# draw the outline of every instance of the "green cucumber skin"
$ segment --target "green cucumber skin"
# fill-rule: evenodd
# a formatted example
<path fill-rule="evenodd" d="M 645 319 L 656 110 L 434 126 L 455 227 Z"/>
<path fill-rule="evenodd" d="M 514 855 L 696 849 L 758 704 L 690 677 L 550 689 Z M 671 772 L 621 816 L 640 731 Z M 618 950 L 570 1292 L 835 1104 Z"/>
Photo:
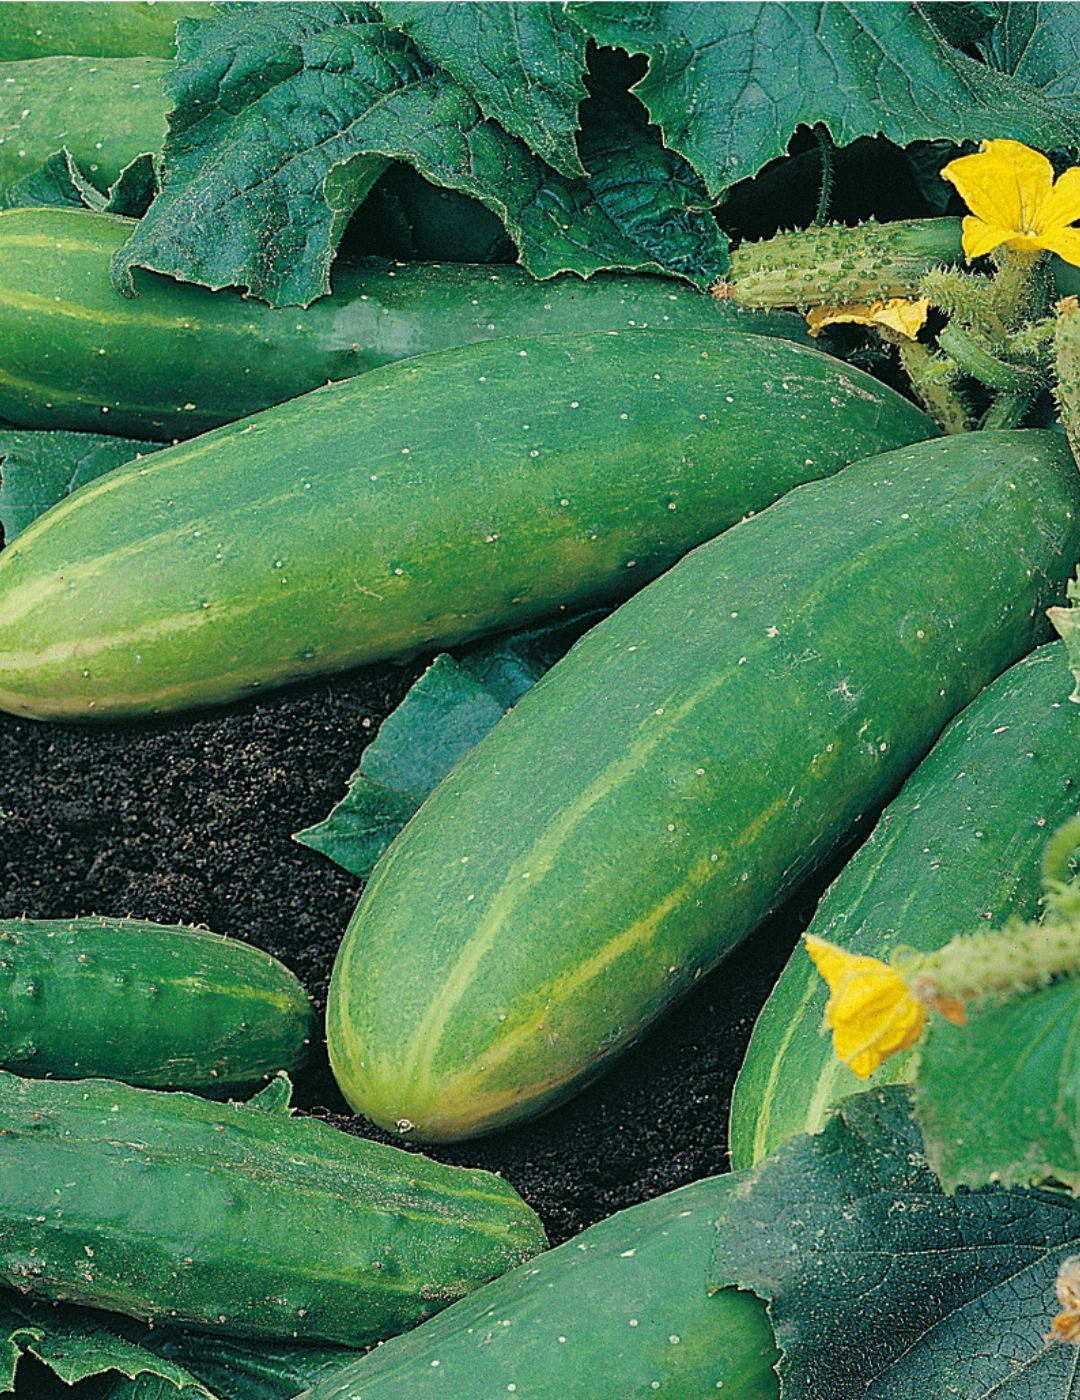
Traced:
<path fill-rule="evenodd" d="M 1027 920 L 1037 916 L 1040 887 L 1040 854 L 1050 832 L 1080 809 L 1080 713 L 1068 702 L 1071 680 L 1063 643 L 1055 641 L 1005 671 L 956 718 L 887 809 L 872 834 L 823 897 L 810 931 L 852 950 L 882 957 L 898 945 L 929 951 L 957 936 L 1017 915 Z M 735 1166 L 750 1166 L 795 1133 L 820 1131 L 832 1106 L 869 1086 L 838 1061 L 822 1028 L 827 989 L 801 946 L 797 947 L 758 1020 L 735 1088 L 729 1138 Z M 912 1054 L 894 1056 L 874 1074 L 869 1084 L 901 1082 L 914 1071 Z"/>
<path fill-rule="evenodd" d="M 383 856 L 345 934 L 332 977 L 327 1014 L 328 1048 L 338 1082 L 354 1107 L 381 1125 L 427 1140 L 461 1139 L 542 1112 L 586 1081 L 740 941 L 908 775 L 948 721 L 988 682 L 1047 634 L 1043 607 L 1061 595 L 1080 544 L 1080 479 L 1059 433 L 999 432 L 929 441 L 857 463 L 831 479 L 798 488 L 764 512 L 698 549 L 585 635 L 437 788 Z"/>
<path fill-rule="evenodd" d="M 123 298 L 112 285 L 108 262 L 129 236 L 135 221 L 87 210 L 41 208 L 0 211 L 0 416 L 25 427 L 104 431 L 165 440 L 192 436 L 321 386 L 409 356 L 506 335 L 605 331 L 644 327 L 691 330 L 733 328 L 810 343 L 801 318 L 787 313 L 748 312 L 663 277 L 599 275 L 587 281 L 570 275 L 539 283 L 521 268 L 458 264 L 393 264 L 379 260 L 334 266 L 334 293 L 304 310 L 271 307 L 233 290 L 214 292 L 147 273 L 138 275 L 136 299 Z"/>
<path fill-rule="evenodd" d="M 258 689 L 524 625 L 544 615 L 625 597 L 696 545 L 810 477 L 824 476 L 873 451 L 933 435 L 931 421 L 891 390 L 832 358 L 785 341 L 733 332 L 640 331 L 516 338 L 434 352 L 319 390 L 105 474 L 38 518 L 0 554 L 0 708 L 42 718 L 107 718 L 230 700 Z"/>
<path fill-rule="evenodd" d="M 345 1365 L 304 1393 L 302 1400 L 402 1400 L 435 1395 L 446 1400 L 490 1400 L 510 1394 L 517 1400 L 642 1400 L 660 1393 L 691 1399 L 721 1392 L 731 1400 L 776 1400 L 780 1386 L 773 1366 L 779 1357 L 763 1304 L 750 1293 L 728 1288 L 710 1297 L 705 1283 L 724 1199 L 738 1179 L 728 1176 L 703 1180 L 618 1213 L 492 1283 L 420 1327 Z"/>
<path fill-rule="evenodd" d="M 273 957 L 253 946 L 200 929 L 164 926 L 143 921 L 92 917 L 63 921 L 0 920 L 0 1064 L 32 1077 L 109 1077 L 148 1087 L 197 1089 L 217 1095 L 258 1086 L 278 1071 L 300 1067 L 316 1032 L 310 999 L 295 976 Z"/>
<path fill-rule="evenodd" d="M 104 193 L 123 169 L 140 154 L 160 152 L 164 143 L 168 103 L 160 82 L 173 65 L 168 60 L 142 57 L 114 58 L 56 56 L 0 63 L 0 197 L 14 183 L 39 169 L 51 154 L 65 146 L 92 183 Z"/>
<path fill-rule="evenodd" d="M 545 1238 L 537 1217 L 506 1183 L 488 1173 L 445 1165 L 339 1131 L 315 1120 L 292 1117 L 273 1085 L 247 1104 L 220 1104 L 191 1095 L 135 1088 L 109 1080 L 27 1080 L 0 1071 L 0 1281 L 37 1298 L 74 1302 L 151 1320 L 191 1324 L 231 1335 L 336 1342 L 356 1347 L 412 1326 L 544 1248 Z"/>
<path fill-rule="evenodd" d="M 105 57 L 147 57 L 170 58 L 174 55 L 176 24 L 182 18 L 199 18 L 213 14 L 210 3 L 117 3 L 113 0 L 78 0 L 74 3 L 41 3 L 37 0 L 6 0 L 0 7 L 0 61 L 31 59 L 54 55 L 89 55 Z"/>

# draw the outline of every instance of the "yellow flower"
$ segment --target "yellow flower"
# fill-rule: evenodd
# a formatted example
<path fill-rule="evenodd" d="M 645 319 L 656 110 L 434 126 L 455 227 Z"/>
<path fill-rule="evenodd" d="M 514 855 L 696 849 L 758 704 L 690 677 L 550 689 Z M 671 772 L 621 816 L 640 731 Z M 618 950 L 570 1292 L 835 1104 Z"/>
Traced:
<path fill-rule="evenodd" d="M 1033 253 L 1039 250 L 1052 251 L 1074 265 L 1080 265 L 1080 230 L 1070 227 L 1080 216 L 1080 166 L 1067 169 L 1055 182 L 1052 165 L 1044 155 L 1014 140 L 998 139 L 984 142 L 979 153 L 954 160 L 942 169 L 941 175 L 953 184 L 972 212 L 963 219 L 963 249 L 969 261 L 1003 245 Z"/>
<path fill-rule="evenodd" d="M 828 325 L 836 323 L 851 323 L 870 326 L 881 326 L 896 332 L 908 339 L 914 340 L 925 322 L 929 304 L 926 298 L 910 300 L 903 297 L 836 307 L 819 306 L 808 312 L 806 318 L 810 336 L 816 336 Z"/>
<path fill-rule="evenodd" d="M 836 1055 L 861 1078 L 866 1078 L 888 1057 L 914 1045 L 926 1024 L 927 1013 L 898 971 L 876 958 L 854 954 L 812 935 L 806 935 L 804 941 L 814 964 L 829 985 L 830 995 L 825 1014 L 825 1023 L 833 1032 Z"/>

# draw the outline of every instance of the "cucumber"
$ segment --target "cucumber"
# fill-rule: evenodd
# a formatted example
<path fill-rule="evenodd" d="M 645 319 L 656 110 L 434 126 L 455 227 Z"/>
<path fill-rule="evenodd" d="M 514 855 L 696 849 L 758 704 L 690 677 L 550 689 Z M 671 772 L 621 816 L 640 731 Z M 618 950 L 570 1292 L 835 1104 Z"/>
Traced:
<path fill-rule="evenodd" d="M 494 1129 L 550 1107 L 592 1077 L 743 938 L 907 776 L 944 726 L 987 682 L 1046 635 L 1043 607 L 1061 594 L 1080 545 L 1080 478 L 1059 433 L 1000 431 L 926 442 L 854 464 L 830 480 L 808 484 L 690 555 L 585 635 L 435 790 L 383 856 L 347 930 L 333 971 L 327 1013 L 329 1055 L 340 1086 L 353 1106 L 379 1124 L 422 1140 L 452 1140 Z"/>
<path fill-rule="evenodd" d="M 187 1323 L 229 1335 L 331 1341 L 354 1347 L 412 1326 L 545 1247 L 538 1218 L 506 1183 L 489 1173 L 445 1165 L 290 1115 L 287 1079 L 278 1079 L 248 1103 L 217 1104 L 192 1095 L 135 1088 L 109 1080 L 28 1080 L 0 1071 L 0 1282 L 37 1298 L 74 1302 L 155 1321 Z"/>
<path fill-rule="evenodd" d="M 304 310 L 271 307 L 232 290 L 217 292 L 147 273 L 137 275 L 138 298 L 123 298 L 110 283 L 109 260 L 128 238 L 135 221 L 87 210 L 40 208 L 0 212 L 0 416 L 25 427 L 62 427 L 164 439 L 191 436 L 334 381 L 418 353 L 513 334 L 604 331 L 641 327 L 700 329 L 734 328 L 809 342 L 802 319 L 789 313 L 747 312 L 663 277 L 599 275 L 586 281 L 571 274 L 540 283 L 519 267 L 340 262 L 333 270 L 334 293 Z"/>
<path fill-rule="evenodd" d="M 1037 916 L 1040 890 L 1040 856 L 1049 833 L 1080 809 L 1080 713 L 1068 702 L 1070 676 L 1063 643 L 1055 641 L 1010 668 L 960 713 L 887 809 L 872 834 L 826 893 L 810 926 L 813 933 L 852 950 L 883 957 L 899 945 L 929 951 L 959 935 L 1018 916 L 1028 921 Z M 744 1167 L 768 1154 L 792 1133 L 820 1131 L 831 1107 L 868 1086 L 838 1061 L 822 1028 L 827 989 L 801 945 L 794 952 L 758 1020 L 735 1088 L 729 1138 L 735 1164 Z M 912 1076 L 915 1057 L 910 1052 L 890 1058 L 872 1077 L 872 1084 L 899 1082 Z"/>
<path fill-rule="evenodd" d="M 256 947 L 196 928 L 169 927 L 143 921 L 92 917 L 65 921 L 0 920 L 0 1063 L 29 1076 L 108 1077 L 143 1086 L 196 1088 L 218 1094 L 259 1085 L 279 1070 L 299 1067 L 314 1034 L 313 1008 L 300 982 L 279 961 Z"/>
<path fill-rule="evenodd" d="M 773 1367 L 779 1356 L 763 1303 L 750 1293 L 728 1288 L 710 1297 L 705 1285 L 717 1236 L 716 1219 L 740 1178 L 725 1176 L 706 1179 L 620 1212 L 485 1287 L 421 1327 L 345 1364 L 303 1394 L 303 1400 L 401 1400 L 432 1395 L 447 1400 L 490 1400 L 508 1395 L 520 1400 L 649 1400 L 658 1393 L 692 1400 L 722 1392 L 726 1400 L 776 1400 L 780 1385 Z"/>
<path fill-rule="evenodd" d="M 95 718 L 169 710 L 230 699 L 263 687 L 455 642 L 552 613 L 626 596 L 695 545 L 810 477 L 824 476 L 872 450 L 933 435 L 931 421 L 893 391 L 825 355 L 784 341 L 732 332 L 639 331 L 516 338 L 434 352 L 325 388 L 103 475 L 33 522 L 0 555 L 0 708 L 31 716 Z"/>
<path fill-rule="evenodd" d="M 153 58 L 104 58 L 80 56 L 57 56 L 0 63 L 0 201 L 8 187 L 37 170 L 55 151 L 66 147 L 90 182 L 103 193 L 139 154 L 160 152 L 164 143 L 168 105 L 160 80 L 173 67 L 169 60 Z"/>
<path fill-rule="evenodd" d="M 112 0 L 58 0 L 46 5 L 37 0 L 6 0 L 0 7 L 0 61 L 38 58 L 51 55 L 74 54 L 114 57 L 139 56 L 171 58 L 175 51 L 175 33 L 178 20 L 186 17 L 199 18 L 213 13 L 210 3 L 139 3 L 135 0 L 120 4 Z"/>

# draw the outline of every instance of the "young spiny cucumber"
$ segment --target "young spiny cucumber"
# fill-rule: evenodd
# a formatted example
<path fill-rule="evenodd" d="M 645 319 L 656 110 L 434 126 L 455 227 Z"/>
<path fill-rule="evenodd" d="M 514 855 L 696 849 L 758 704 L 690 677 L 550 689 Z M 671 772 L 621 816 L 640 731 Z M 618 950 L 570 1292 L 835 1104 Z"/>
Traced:
<path fill-rule="evenodd" d="M 109 1077 L 148 1087 L 197 1089 L 215 1095 L 258 1086 L 279 1070 L 295 1070 L 304 1062 L 314 1031 L 313 1006 L 297 978 L 276 959 L 256 947 L 200 929 L 164 926 L 144 921 L 93 917 L 58 921 L 0 920 L 0 1064 L 35 1077 Z"/>
<path fill-rule="evenodd" d="M 410 1327 L 542 1249 L 546 1239 L 537 1217 L 507 1184 L 489 1173 L 448 1166 L 290 1114 L 287 1079 L 276 1080 L 248 1103 L 219 1104 L 191 1095 L 134 1088 L 109 1080 L 28 1080 L 0 1071 L 0 1282 L 38 1298 L 73 1302 L 155 1321 L 184 1323 L 239 1336 L 331 1341 L 355 1347 Z"/>
<path fill-rule="evenodd" d="M 866 454 L 934 435 L 930 420 L 889 388 L 821 353 L 780 340 L 730 331 L 638 331 L 510 338 L 433 352 L 313 392 L 105 474 L 38 518 L 0 556 L 0 708 L 40 718 L 100 719 L 212 703 L 382 658 L 438 648 L 555 613 L 624 598 L 696 545 L 808 479 L 826 476 Z"/>

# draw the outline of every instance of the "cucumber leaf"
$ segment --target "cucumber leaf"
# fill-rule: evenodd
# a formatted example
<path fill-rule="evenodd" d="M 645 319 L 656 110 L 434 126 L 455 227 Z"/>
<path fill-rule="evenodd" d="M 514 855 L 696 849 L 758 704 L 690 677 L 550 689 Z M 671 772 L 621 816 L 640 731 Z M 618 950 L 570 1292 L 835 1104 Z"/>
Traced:
<path fill-rule="evenodd" d="M 458 0 L 453 3 L 411 3 L 382 3 L 379 7 L 385 21 L 409 36 L 433 62 L 447 70 L 470 94 L 486 117 L 498 121 L 507 132 L 519 138 L 554 169 L 571 178 L 586 175 L 575 144 L 578 108 L 585 97 L 586 34 L 564 20 L 561 5 L 545 2 L 525 4 L 512 0 L 497 4 Z"/>
<path fill-rule="evenodd" d="M 23 1390 L 20 1360 L 33 1356 L 67 1387 L 85 1381 L 78 1394 L 89 1400 L 286 1400 L 313 1385 L 323 1375 L 339 1369 L 350 1353 L 339 1347 L 290 1345 L 272 1342 L 250 1342 L 169 1328 L 149 1328 L 131 1318 L 66 1305 L 54 1306 L 0 1290 L 0 1394 Z"/>
<path fill-rule="evenodd" d="M 884 1400 L 902 1396 L 990 1396 L 1010 1400 L 1073 1395 L 1075 1349 L 1043 1340 L 1055 1311 L 1055 1280 L 1060 1266 L 1080 1242 L 1080 1203 L 1063 1192 L 991 1189 L 946 1195 L 928 1165 L 906 1089 L 895 1086 L 846 1101 L 818 1136 L 799 1135 L 746 1173 L 726 1200 L 713 1257 L 711 1287 L 746 1287 L 766 1301 L 781 1355 L 782 1397 L 828 1396 L 830 1400 Z"/>
<path fill-rule="evenodd" d="M 1074 4 L 1036 3 L 1002 4 L 999 22 L 976 45 L 986 62 L 997 70 L 1015 77 L 1037 89 L 1048 99 L 1061 104 L 1064 111 L 1075 110 L 1075 100 L 1080 94 L 1080 12 Z"/>
<path fill-rule="evenodd" d="M 38 516 L 82 485 L 134 457 L 158 450 L 163 444 L 73 431 L 44 431 L 0 428 L 0 526 L 7 544 Z"/>
<path fill-rule="evenodd" d="M 916 1115 L 925 1139 L 928 1161 L 947 1190 L 999 1181 L 1002 1185 L 1027 1184 L 1054 1179 L 1075 1189 L 1080 1185 L 1080 979 L 1071 978 L 1003 1004 L 978 1006 L 970 1011 L 967 1025 L 958 1028 L 934 1016 L 921 1044 L 916 1083 Z"/>
<path fill-rule="evenodd" d="M 221 17 L 179 27 L 179 63 L 165 84 L 174 102 L 162 163 L 162 191 L 113 260 L 113 280 L 128 293 L 136 265 L 209 286 L 241 285 L 273 304 L 307 304 L 329 290 L 329 268 L 346 223 L 393 159 L 407 161 L 431 183 L 477 198 L 500 218 L 517 248 L 521 263 L 540 278 L 571 270 L 585 276 L 602 269 L 673 271 L 707 285 L 725 270 L 727 242 L 710 215 L 706 191 L 679 157 L 663 152 L 659 133 L 641 119 L 626 126 L 626 149 L 613 158 L 604 138 L 592 144 L 593 180 L 566 178 L 532 153 L 528 146 L 485 115 L 467 90 L 402 34 L 383 25 L 368 5 L 339 3 L 237 7 Z M 657 229 L 667 222 L 667 237 L 658 248 Z"/>
<path fill-rule="evenodd" d="M 130 1380 L 148 1373 L 162 1379 L 174 1396 L 186 1391 L 185 1400 L 195 1400 L 196 1396 L 209 1397 L 213 1394 L 184 1367 L 158 1357 L 125 1335 L 123 1323 L 114 1330 L 105 1316 L 68 1308 L 30 1302 L 6 1291 L 0 1298 L 0 1392 L 15 1392 L 18 1366 L 22 1356 L 34 1356 L 69 1386 L 92 1376 L 112 1372 Z"/>
<path fill-rule="evenodd" d="M 360 766 L 348 780 L 348 791 L 322 822 L 294 834 L 294 841 L 321 852 L 355 875 L 367 878 L 381 854 L 435 786 L 602 613 L 590 613 L 517 634 L 477 643 L 455 655 L 440 653 L 381 726 L 375 739 L 365 748 Z"/>
<path fill-rule="evenodd" d="M 1014 138 L 1041 149 L 1080 142 L 1080 118 L 1049 100 L 1038 89 L 986 67 L 949 46 L 915 5 L 866 3 L 787 3 L 782 0 L 727 5 L 683 3 L 582 3 L 572 0 L 567 11 L 601 44 L 648 56 L 648 72 L 633 89 L 663 133 L 664 144 L 690 161 L 714 198 L 735 181 L 755 175 L 768 161 L 783 155 L 797 126 L 823 124 L 838 147 L 859 137 L 882 134 L 901 147 L 916 140 Z"/>
<path fill-rule="evenodd" d="M 137 218 L 143 215 L 157 192 L 157 180 L 154 156 L 147 154 L 138 156 L 122 170 L 105 195 L 85 176 L 68 150 L 63 148 L 51 156 L 40 168 L 10 186 L 3 198 L 4 206 L 10 208 L 69 206 Z"/>

